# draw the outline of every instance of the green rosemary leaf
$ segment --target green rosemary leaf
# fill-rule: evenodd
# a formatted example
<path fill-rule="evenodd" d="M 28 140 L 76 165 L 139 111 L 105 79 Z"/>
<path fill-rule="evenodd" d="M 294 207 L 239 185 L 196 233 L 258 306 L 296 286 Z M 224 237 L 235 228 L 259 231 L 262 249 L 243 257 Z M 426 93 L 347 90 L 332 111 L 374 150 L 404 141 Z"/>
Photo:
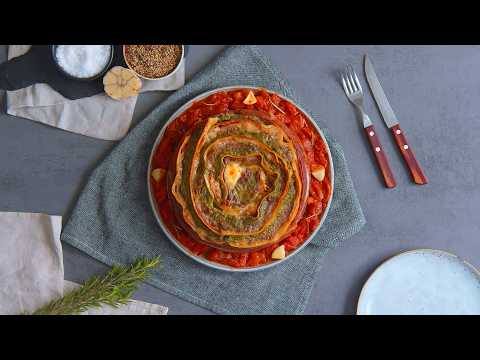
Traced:
<path fill-rule="evenodd" d="M 88 280 L 79 288 L 65 295 L 61 298 L 51 302 L 34 312 L 33 315 L 68 315 L 79 314 L 86 311 L 91 308 L 97 308 L 105 304 L 115 307 L 129 303 L 132 296 L 137 289 L 139 283 L 143 281 L 150 275 L 150 271 L 158 265 L 159 261 L 159 256 L 152 259 L 142 258 L 138 259 L 128 266 L 118 265 L 114 265 L 110 271 L 102 278 L 95 276 Z"/>

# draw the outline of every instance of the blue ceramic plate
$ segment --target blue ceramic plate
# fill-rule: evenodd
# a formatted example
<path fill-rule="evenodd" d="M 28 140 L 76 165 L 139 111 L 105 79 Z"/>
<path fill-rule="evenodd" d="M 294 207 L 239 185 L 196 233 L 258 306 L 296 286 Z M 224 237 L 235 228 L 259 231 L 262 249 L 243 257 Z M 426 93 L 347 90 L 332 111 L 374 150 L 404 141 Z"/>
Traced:
<path fill-rule="evenodd" d="M 405 252 L 395 256 L 386 261 L 376 269 L 367 281 L 361 292 L 356 313 L 362 315 L 447 315 L 480 314 L 480 274 L 473 266 L 454 255 L 445 251 L 429 249 L 419 249 Z"/>

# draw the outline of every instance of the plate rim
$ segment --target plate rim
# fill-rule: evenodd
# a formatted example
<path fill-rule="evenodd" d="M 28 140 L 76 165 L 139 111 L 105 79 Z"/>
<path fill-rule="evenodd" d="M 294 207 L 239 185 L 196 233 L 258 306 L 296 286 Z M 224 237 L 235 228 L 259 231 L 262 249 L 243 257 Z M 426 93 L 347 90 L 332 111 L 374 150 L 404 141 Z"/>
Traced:
<path fill-rule="evenodd" d="M 480 270 L 473 265 L 467 261 L 461 258 L 457 255 L 449 251 L 441 249 L 427 248 L 416 248 L 402 251 L 396 254 L 389 256 L 378 265 L 375 268 L 368 277 L 364 283 L 358 298 L 355 315 L 362 316 L 369 316 L 368 314 L 360 313 L 360 305 L 362 301 L 365 296 L 365 290 L 370 282 L 374 276 L 383 266 L 399 257 L 412 253 L 439 253 L 454 258 L 458 260 L 472 270 L 477 276 L 480 283 Z"/>
<path fill-rule="evenodd" d="M 234 85 L 232 86 L 221 87 L 206 91 L 197 95 L 182 105 L 169 117 L 160 130 L 152 146 L 148 161 L 147 174 L 146 178 L 147 182 L 147 188 L 150 206 L 156 220 L 163 232 L 174 246 L 190 258 L 197 262 L 210 268 L 230 272 L 253 272 L 267 269 L 282 263 L 298 253 L 311 242 L 322 226 L 329 212 L 333 198 L 334 192 L 334 166 L 330 148 L 323 132 L 311 115 L 307 112 L 293 100 L 277 92 L 264 87 L 244 85 Z M 163 223 L 158 211 L 156 202 L 153 197 L 150 179 L 150 175 L 152 170 L 152 160 L 156 149 L 168 125 L 195 102 L 207 97 L 214 93 L 224 91 L 236 90 L 241 89 L 264 90 L 292 103 L 304 114 L 320 135 L 325 144 L 329 160 L 330 172 L 331 195 L 328 202 L 319 224 L 312 234 L 304 241 L 304 243 L 283 259 L 271 262 L 267 264 L 254 267 L 244 268 L 236 268 L 221 264 L 215 263 L 200 257 L 193 254 L 176 240 Z"/>

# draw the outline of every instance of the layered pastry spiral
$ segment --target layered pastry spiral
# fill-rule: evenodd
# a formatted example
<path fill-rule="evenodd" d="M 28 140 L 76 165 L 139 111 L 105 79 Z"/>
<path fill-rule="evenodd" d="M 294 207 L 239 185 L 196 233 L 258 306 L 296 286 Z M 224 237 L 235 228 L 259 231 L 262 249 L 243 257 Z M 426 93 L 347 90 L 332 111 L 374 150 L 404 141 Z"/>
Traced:
<path fill-rule="evenodd" d="M 195 124 L 183 137 L 179 143 L 175 161 L 171 162 L 172 169 L 169 183 L 170 193 L 177 205 L 177 216 L 192 236 L 201 242 L 217 248 L 242 251 L 261 248 L 280 242 L 293 229 L 304 211 L 309 187 L 310 178 L 303 151 L 299 145 L 296 136 L 280 123 L 260 113 L 240 111 L 239 113 L 227 113 L 208 118 Z"/>

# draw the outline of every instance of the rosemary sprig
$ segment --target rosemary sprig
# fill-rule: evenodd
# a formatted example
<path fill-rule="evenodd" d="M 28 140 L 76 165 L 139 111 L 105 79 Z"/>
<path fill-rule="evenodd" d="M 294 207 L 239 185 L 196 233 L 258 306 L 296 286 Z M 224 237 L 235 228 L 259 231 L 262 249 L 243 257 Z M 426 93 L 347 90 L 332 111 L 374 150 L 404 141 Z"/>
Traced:
<path fill-rule="evenodd" d="M 115 265 L 112 268 L 103 278 L 96 276 L 85 282 L 82 287 L 67 294 L 63 297 L 57 300 L 51 302 L 34 312 L 33 315 L 70 315 L 79 314 L 86 311 L 90 308 L 97 308 L 105 304 L 115 307 L 128 303 L 130 299 L 136 290 L 139 283 L 143 281 L 150 275 L 149 271 L 157 266 L 159 259 L 158 257 L 151 259 L 141 258 L 136 260 L 129 266 Z"/>

